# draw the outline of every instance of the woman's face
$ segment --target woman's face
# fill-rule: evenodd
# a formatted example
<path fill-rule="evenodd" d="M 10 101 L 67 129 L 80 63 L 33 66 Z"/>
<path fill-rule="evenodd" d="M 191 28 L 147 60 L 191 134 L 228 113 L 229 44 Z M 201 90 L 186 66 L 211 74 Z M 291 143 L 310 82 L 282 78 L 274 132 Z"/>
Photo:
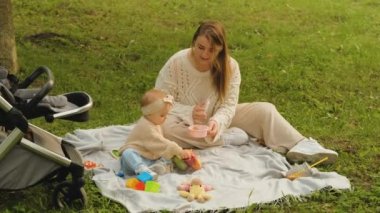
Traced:
<path fill-rule="evenodd" d="M 212 63 L 221 50 L 222 48 L 218 46 L 214 48 L 211 43 L 207 38 L 206 36 L 202 35 L 197 37 L 196 41 L 194 42 L 193 51 L 193 58 L 196 64 L 197 68 L 199 68 L 203 70 L 209 70 L 211 67 Z"/>

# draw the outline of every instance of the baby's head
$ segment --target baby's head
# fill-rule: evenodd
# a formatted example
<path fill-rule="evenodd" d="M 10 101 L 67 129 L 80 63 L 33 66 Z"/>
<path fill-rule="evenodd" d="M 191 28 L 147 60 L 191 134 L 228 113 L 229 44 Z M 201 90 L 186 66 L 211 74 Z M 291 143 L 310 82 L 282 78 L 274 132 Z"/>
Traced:
<path fill-rule="evenodd" d="M 161 125 L 165 120 L 168 113 L 172 107 L 173 105 L 173 97 L 160 90 L 156 89 L 152 89 L 148 91 L 143 95 L 143 96 L 140 103 L 142 112 L 146 119 L 157 125 Z"/>

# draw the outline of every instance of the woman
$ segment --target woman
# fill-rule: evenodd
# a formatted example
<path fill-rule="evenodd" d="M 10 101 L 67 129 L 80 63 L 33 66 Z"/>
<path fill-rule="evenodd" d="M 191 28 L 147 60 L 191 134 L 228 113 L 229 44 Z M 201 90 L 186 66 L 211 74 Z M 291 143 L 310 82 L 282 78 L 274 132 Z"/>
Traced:
<path fill-rule="evenodd" d="M 223 141 L 220 136 L 226 130 L 231 127 L 238 127 L 257 139 L 264 145 L 277 152 L 284 153 L 290 162 L 300 162 L 305 161 L 312 162 L 327 156 L 328 160 L 324 163 L 333 163 L 337 158 L 338 154 L 334 151 L 324 148 L 316 141 L 311 138 L 307 138 L 302 135 L 281 116 L 273 104 L 262 102 L 258 102 L 238 104 L 239 90 L 241 80 L 239 66 L 236 60 L 229 55 L 224 28 L 220 22 L 214 21 L 207 21 L 200 24 L 193 37 L 191 47 L 177 52 L 169 59 L 161 70 L 157 78 L 155 87 L 165 91 L 174 96 L 175 105 L 164 124 L 163 129 L 165 137 L 176 142 L 184 148 L 206 148 L 212 146 L 222 145 Z M 187 132 L 188 126 L 194 123 L 207 123 L 209 129 L 207 137 L 203 139 L 195 139 L 190 137 Z M 205 100 L 207 100 L 208 107 L 206 107 Z"/>

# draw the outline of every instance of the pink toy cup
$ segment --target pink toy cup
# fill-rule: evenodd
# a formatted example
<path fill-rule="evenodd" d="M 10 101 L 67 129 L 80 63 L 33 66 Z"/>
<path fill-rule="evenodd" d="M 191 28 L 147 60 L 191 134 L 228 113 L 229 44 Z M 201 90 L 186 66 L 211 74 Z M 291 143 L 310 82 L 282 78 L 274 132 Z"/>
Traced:
<path fill-rule="evenodd" d="M 203 138 L 207 136 L 208 127 L 207 125 L 195 124 L 191 126 L 189 126 L 188 131 L 189 129 L 189 133 L 192 137 L 197 138 Z"/>

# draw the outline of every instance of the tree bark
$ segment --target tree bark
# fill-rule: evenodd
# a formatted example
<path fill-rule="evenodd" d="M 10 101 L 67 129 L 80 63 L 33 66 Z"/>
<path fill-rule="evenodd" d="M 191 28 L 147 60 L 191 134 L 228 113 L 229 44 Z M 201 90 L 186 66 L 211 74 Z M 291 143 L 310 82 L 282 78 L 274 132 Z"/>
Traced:
<path fill-rule="evenodd" d="M 17 73 L 18 69 L 19 69 L 17 61 L 16 44 L 15 39 L 13 22 L 12 15 L 12 7 L 11 0 L 0 0 L 0 66 L 7 68 L 10 73 Z"/>

